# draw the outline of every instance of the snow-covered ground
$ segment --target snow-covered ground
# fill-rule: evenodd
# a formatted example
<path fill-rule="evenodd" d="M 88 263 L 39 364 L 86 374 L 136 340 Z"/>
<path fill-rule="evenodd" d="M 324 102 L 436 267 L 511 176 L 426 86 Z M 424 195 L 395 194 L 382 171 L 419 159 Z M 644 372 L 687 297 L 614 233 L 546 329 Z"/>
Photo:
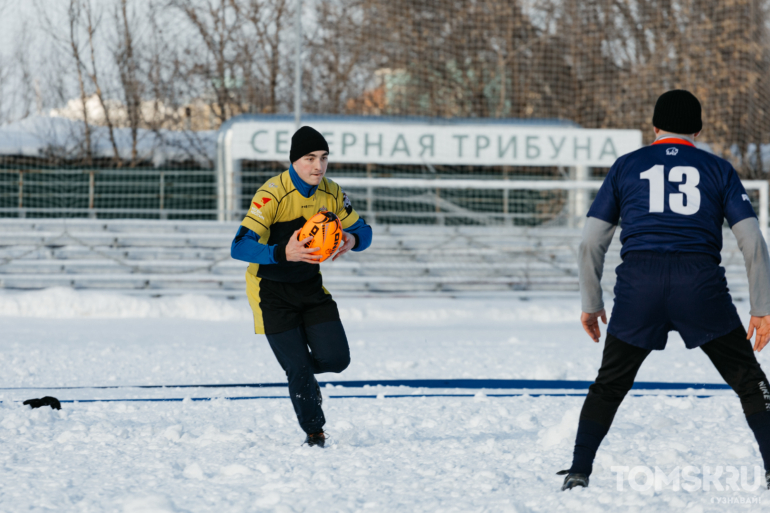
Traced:
<path fill-rule="evenodd" d="M 628 397 L 601 449 L 589 489 L 562 493 L 556 471 L 569 466 L 582 397 L 494 397 L 494 391 L 465 391 L 471 397 L 387 397 L 389 389 L 353 391 L 373 398 L 337 398 L 352 391 L 329 387 L 324 390 L 330 444 L 324 450 L 300 446 L 303 439 L 288 398 L 227 400 L 220 397 L 287 395 L 285 389 L 179 389 L 173 385 L 281 382 L 284 377 L 263 336 L 255 336 L 247 301 L 191 296 L 153 298 L 53 289 L 39 293 L 0 293 L 0 445 L 0 511 L 124 511 L 128 512 L 279 511 L 627 511 L 709 511 L 760 510 L 770 504 L 770 491 L 718 490 L 675 491 L 670 484 L 659 491 L 618 490 L 614 466 L 657 466 L 666 473 L 687 465 L 747 467 L 750 477 L 761 460 L 737 399 L 729 392 L 707 398 L 658 396 Z M 593 380 L 600 361 L 602 345 L 591 343 L 578 324 L 578 296 L 530 297 L 498 295 L 489 297 L 337 297 L 353 352 L 351 366 L 341 375 L 320 375 L 320 381 L 450 378 Z M 652 353 L 639 374 L 639 381 L 722 382 L 701 350 L 688 351 L 673 333 L 667 351 Z M 64 403 L 62 411 L 32 410 L 14 401 L 49 394 L 65 399 L 188 398 L 180 402 L 128 402 Z M 157 385 L 173 388 L 48 390 L 44 387 Z M 739 311 L 747 321 L 747 302 L 738 302 Z M 770 352 L 758 357 L 770 369 Z M 211 401 L 191 401 L 201 397 L 217 397 Z"/>

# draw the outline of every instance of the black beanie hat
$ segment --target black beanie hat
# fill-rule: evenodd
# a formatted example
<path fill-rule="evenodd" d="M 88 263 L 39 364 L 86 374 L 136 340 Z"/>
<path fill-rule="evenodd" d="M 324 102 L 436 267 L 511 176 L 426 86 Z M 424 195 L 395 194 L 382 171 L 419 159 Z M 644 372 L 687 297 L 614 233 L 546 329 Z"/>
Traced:
<path fill-rule="evenodd" d="M 687 90 L 671 90 L 661 95 L 656 102 L 652 122 L 654 127 L 669 132 L 679 134 L 693 134 L 698 132 L 702 129 L 701 106 L 697 98 Z"/>
<path fill-rule="evenodd" d="M 316 130 L 308 126 L 303 126 L 292 135 L 290 155 L 290 162 L 294 162 L 306 155 L 315 151 L 321 150 L 329 152 L 329 146 L 323 135 Z"/>

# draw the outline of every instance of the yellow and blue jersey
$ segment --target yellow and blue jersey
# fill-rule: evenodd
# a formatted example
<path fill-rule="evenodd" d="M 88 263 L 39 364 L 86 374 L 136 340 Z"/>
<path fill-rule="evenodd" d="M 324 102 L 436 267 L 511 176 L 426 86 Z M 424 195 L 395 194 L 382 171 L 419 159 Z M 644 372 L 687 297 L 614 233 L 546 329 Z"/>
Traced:
<path fill-rule="evenodd" d="M 285 258 L 285 247 L 291 235 L 305 224 L 307 220 L 320 211 L 325 210 L 335 213 L 339 217 L 343 230 L 355 236 L 356 242 L 353 251 L 362 251 L 370 245 L 372 236 L 371 228 L 359 217 L 346 193 L 340 186 L 328 178 L 324 178 L 318 186 L 310 186 L 300 179 L 294 170 L 290 169 L 266 181 L 257 191 L 230 250 L 233 258 L 249 262 L 248 272 L 257 277 L 282 282 L 295 283 L 307 280 L 319 273 L 319 265 L 300 262 L 287 262 Z"/>

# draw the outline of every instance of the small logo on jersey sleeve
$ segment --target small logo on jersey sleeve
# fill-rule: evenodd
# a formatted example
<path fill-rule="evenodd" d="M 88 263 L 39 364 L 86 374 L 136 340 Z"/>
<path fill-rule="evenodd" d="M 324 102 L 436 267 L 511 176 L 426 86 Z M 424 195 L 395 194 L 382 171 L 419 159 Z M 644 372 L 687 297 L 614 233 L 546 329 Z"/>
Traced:
<path fill-rule="evenodd" d="M 678 153 L 678 148 L 674 147 L 671 147 L 666 149 L 666 155 L 672 156 L 676 156 Z"/>
<path fill-rule="evenodd" d="M 746 194 L 742 194 L 742 199 L 745 201 L 750 202 L 750 199 L 748 195 Z"/>
<path fill-rule="evenodd" d="M 352 204 L 350 200 L 345 191 L 341 189 L 341 190 L 343 197 L 343 204 L 344 208 L 347 213 L 348 214 L 352 214 L 351 213 L 353 209 Z"/>
<path fill-rule="evenodd" d="M 269 202 L 271 201 L 271 198 L 269 198 L 263 197 L 262 200 L 262 204 L 261 204 L 257 202 L 253 202 L 253 205 L 257 208 L 261 208 Z"/>
<path fill-rule="evenodd" d="M 274 183 L 270 182 L 268 185 L 269 188 L 277 188 L 277 185 Z"/>

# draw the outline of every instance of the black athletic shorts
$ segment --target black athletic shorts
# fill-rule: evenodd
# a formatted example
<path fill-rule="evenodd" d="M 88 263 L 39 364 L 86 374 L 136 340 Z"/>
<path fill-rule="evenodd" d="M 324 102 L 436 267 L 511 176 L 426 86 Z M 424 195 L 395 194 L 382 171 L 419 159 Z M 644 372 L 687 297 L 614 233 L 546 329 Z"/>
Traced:
<path fill-rule="evenodd" d="M 257 277 L 247 272 L 246 276 L 247 286 L 247 295 L 254 315 L 255 333 L 260 334 L 275 334 L 290 330 L 302 325 L 309 326 L 340 319 L 337 306 L 330 293 L 323 286 L 321 273 L 308 280 L 296 283 L 288 283 L 275 281 Z"/>

